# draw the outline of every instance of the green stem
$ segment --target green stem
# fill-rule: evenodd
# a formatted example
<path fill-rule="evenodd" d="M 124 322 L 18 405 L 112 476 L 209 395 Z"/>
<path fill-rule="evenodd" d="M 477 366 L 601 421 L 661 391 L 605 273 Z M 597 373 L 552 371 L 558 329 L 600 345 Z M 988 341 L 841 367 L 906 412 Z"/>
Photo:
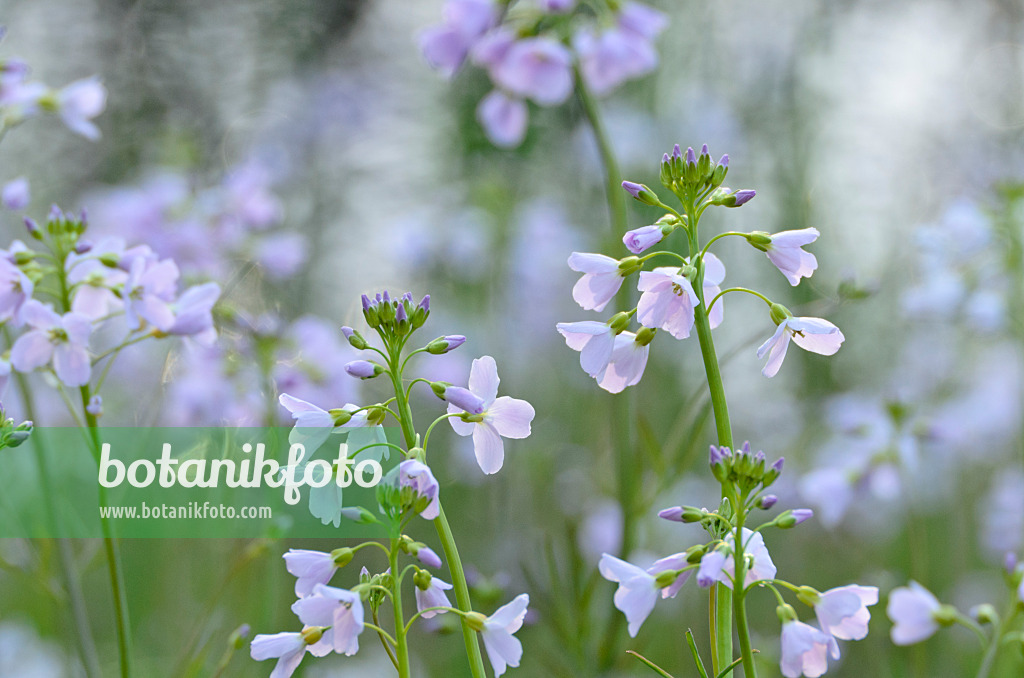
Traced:
<path fill-rule="evenodd" d="M 1015 619 L 1020 609 L 1018 605 L 1016 595 L 1012 595 L 1008 606 L 1001 619 L 999 626 L 993 632 L 978 672 L 975 678 L 989 678 L 995 663 L 1001 643 L 1003 638 Z"/>
<path fill-rule="evenodd" d="M 741 496 L 735 503 L 736 522 L 734 542 L 734 574 L 733 612 L 735 619 L 744 673 L 747 678 L 756 678 L 756 669 L 754 662 L 745 607 L 747 569 L 745 555 L 745 545 L 742 538 L 742 532 L 745 520 L 745 504 L 746 496 Z"/>
<path fill-rule="evenodd" d="M 714 297 L 707 307 L 709 313 L 718 299 L 731 292 L 745 292 L 761 299 L 771 308 L 773 302 L 764 295 L 760 293 L 750 289 L 742 287 L 732 287 L 721 291 Z"/>
<path fill-rule="evenodd" d="M 620 184 L 621 176 L 610 142 L 595 101 L 586 87 L 577 68 L 575 74 L 576 90 L 586 116 L 594 133 L 605 174 L 606 188 L 606 197 L 608 205 L 613 236 L 617 239 L 626 231 L 628 226 L 624 193 Z"/>
<path fill-rule="evenodd" d="M 402 592 L 401 579 L 396 576 L 392 599 L 394 615 L 395 631 L 395 653 L 398 665 L 398 673 L 400 678 L 410 678 L 410 670 L 407 640 L 407 630 L 405 625 L 402 604 Z M 389 560 L 392 573 L 397 573 L 399 543 L 399 539 L 392 539 L 389 555 Z"/>
<path fill-rule="evenodd" d="M 733 449 L 732 430 L 722 376 L 713 341 L 703 289 L 703 266 L 700 266 L 693 287 L 700 302 L 694 313 L 696 330 L 703 360 L 715 418 L 718 444 Z M 717 675 L 732 659 L 732 591 L 720 583 L 715 586 L 714 609 L 711 620 L 712 648 L 712 671 Z M 693 204 L 689 202 L 686 206 L 687 221 L 690 225 L 689 236 L 689 248 L 691 253 L 699 252 L 698 221 Z"/>
<path fill-rule="evenodd" d="M 467 582 L 457 547 L 443 508 L 439 503 L 439 515 L 434 522 L 439 535 L 452 578 L 452 582 L 456 596 L 458 610 L 465 612 L 472 612 L 472 605 Z M 462 631 L 473 678 L 486 678 L 486 674 L 477 635 L 463 616 L 461 620 Z"/>

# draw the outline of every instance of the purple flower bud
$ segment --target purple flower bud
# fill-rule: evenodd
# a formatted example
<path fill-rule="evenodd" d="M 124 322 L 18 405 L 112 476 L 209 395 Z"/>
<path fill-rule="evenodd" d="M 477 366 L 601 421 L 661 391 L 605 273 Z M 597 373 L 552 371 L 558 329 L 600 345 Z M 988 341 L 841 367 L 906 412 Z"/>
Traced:
<path fill-rule="evenodd" d="M 709 149 L 706 143 L 702 146 L 701 152 L 701 156 L 708 156 L 709 154 Z"/>
<path fill-rule="evenodd" d="M 411 292 L 405 292 L 401 297 L 401 301 L 409 301 L 410 303 L 413 301 L 413 297 Z"/>
<path fill-rule="evenodd" d="M 765 461 L 766 457 L 763 451 L 758 451 L 754 456 L 754 460 L 755 464 L 759 462 Z M 748 450 L 749 453 L 749 447 Z"/>
<path fill-rule="evenodd" d="M 390 303 L 391 299 L 388 291 L 384 290 L 382 294 L 382 299 L 383 303 Z"/>
<path fill-rule="evenodd" d="M 681 149 L 679 144 L 675 144 L 673 150 L 672 156 L 675 160 L 682 157 Z"/>
<path fill-rule="evenodd" d="M 368 310 L 371 305 L 371 301 L 366 294 L 361 295 L 362 307 L 364 312 Z"/>
<path fill-rule="evenodd" d="M 403 322 L 407 320 L 407 315 L 405 307 L 401 302 L 397 306 L 395 318 L 397 322 Z"/>
<path fill-rule="evenodd" d="M 0 196 L 0 200 L 5 208 L 12 211 L 25 209 L 30 201 L 30 189 L 28 181 L 24 177 L 20 177 L 11 181 L 4 185 Z"/>
<path fill-rule="evenodd" d="M 756 191 L 751 189 L 743 189 L 745 190 L 740 190 L 733 194 L 736 200 L 734 207 L 739 207 L 748 202 L 756 196 Z"/>
<path fill-rule="evenodd" d="M 751 449 L 749 441 L 745 441 L 737 453 L 745 456 L 751 454 Z"/>
<path fill-rule="evenodd" d="M 353 328 L 346 326 L 341 326 L 341 330 L 347 341 L 352 338 L 351 337 L 355 334 L 355 330 Z M 365 299 L 365 294 L 363 298 Z"/>
<path fill-rule="evenodd" d="M 439 568 L 442 566 L 442 562 L 438 555 L 431 549 L 429 547 L 423 546 L 417 552 L 416 557 L 425 565 L 435 568 Z"/>
<path fill-rule="evenodd" d="M 93 244 L 86 240 L 81 240 L 76 243 L 74 250 L 78 254 L 84 254 L 88 252 L 93 248 Z"/>
<path fill-rule="evenodd" d="M 481 398 L 465 388 L 454 386 L 448 386 L 444 392 L 444 399 L 459 408 L 471 414 L 482 414 L 485 409 L 485 403 Z"/>
<path fill-rule="evenodd" d="M 31 218 L 26 216 L 24 219 L 24 223 L 30 235 L 37 237 L 40 233 L 40 230 L 36 222 Z"/>
<path fill-rule="evenodd" d="M 382 372 L 382 368 L 374 363 L 366 360 L 356 360 L 348 363 L 344 366 L 345 371 L 350 375 L 362 379 L 366 379 L 373 378 Z"/>
<path fill-rule="evenodd" d="M 1017 566 L 1018 560 L 1016 554 L 1012 552 L 1007 552 L 1004 559 L 1004 566 L 1006 573 L 1010 575 L 1014 574 Z"/>
<path fill-rule="evenodd" d="M 729 163 L 729 158 L 728 154 L 724 154 L 719 161 L 718 164 L 719 165 L 727 168 Z"/>
<path fill-rule="evenodd" d="M 51 207 L 50 212 L 48 216 L 48 221 L 60 221 L 64 219 L 64 215 L 61 209 L 56 205 L 54 203 Z"/>
<path fill-rule="evenodd" d="M 419 308 L 425 312 L 429 312 L 430 302 L 430 294 L 424 295 L 424 296 L 419 304 Z"/>
<path fill-rule="evenodd" d="M 462 335 L 447 335 L 443 338 L 448 344 L 446 352 L 453 350 L 465 343 L 466 337 Z"/>
<path fill-rule="evenodd" d="M 623 242 L 629 251 L 638 255 L 661 241 L 664 237 L 662 226 L 654 224 L 629 231 L 623 236 Z"/>
<path fill-rule="evenodd" d="M 675 522 L 682 522 L 683 508 L 679 506 L 664 509 L 658 512 L 658 516 L 663 519 Z"/>
<path fill-rule="evenodd" d="M 687 151 L 685 156 L 687 164 L 696 164 L 697 158 L 695 153 L 692 147 L 688 147 Z"/>
<path fill-rule="evenodd" d="M 781 474 L 784 466 L 785 458 L 781 457 L 769 467 L 777 473 Z"/>
<path fill-rule="evenodd" d="M 792 511 L 792 514 L 795 519 L 795 525 L 798 525 L 807 520 L 813 516 L 813 510 L 805 508 L 803 509 L 796 509 Z"/>
<path fill-rule="evenodd" d="M 375 297 L 376 303 L 379 304 L 383 303 L 383 298 L 381 294 L 377 293 Z"/>
<path fill-rule="evenodd" d="M 767 494 L 760 497 L 758 501 L 758 507 L 764 510 L 770 509 L 772 507 L 777 503 L 778 499 L 776 495 L 771 494 Z"/>
<path fill-rule="evenodd" d="M 621 185 L 625 190 L 631 194 L 634 198 L 639 199 L 640 192 L 643 190 L 643 186 L 640 184 L 628 181 L 623 181 Z"/>
<path fill-rule="evenodd" d="M 83 228 L 87 226 L 88 222 L 88 218 L 87 209 L 84 207 L 82 207 L 79 218 L 79 221 L 83 227 Z"/>
<path fill-rule="evenodd" d="M 671 159 L 668 153 L 663 154 L 662 164 L 666 164 L 670 163 Z"/>
<path fill-rule="evenodd" d="M 715 466 L 721 464 L 725 459 L 727 457 L 732 457 L 731 452 L 728 447 L 721 447 L 721 448 L 711 445 L 710 448 L 710 465 Z"/>

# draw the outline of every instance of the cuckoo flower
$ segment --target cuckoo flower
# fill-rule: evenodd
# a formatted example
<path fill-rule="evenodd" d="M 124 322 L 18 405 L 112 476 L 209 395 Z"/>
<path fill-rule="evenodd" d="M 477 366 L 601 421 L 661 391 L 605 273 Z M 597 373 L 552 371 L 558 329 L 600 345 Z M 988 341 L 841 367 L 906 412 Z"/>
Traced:
<path fill-rule="evenodd" d="M 520 99 L 511 97 L 504 92 L 496 89 L 483 97 L 478 105 L 476 116 L 478 121 L 484 129 L 490 141 L 500 148 L 513 148 L 519 145 L 525 137 L 528 123 L 528 108 L 526 102 Z"/>
<path fill-rule="evenodd" d="M 892 621 L 891 638 L 896 645 L 911 645 L 929 638 L 940 627 L 934 615 L 940 610 L 941 604 L 933 594 L 915 581 L 910 581 L 908 587 L 895 588 L 890 594 L 886 613 Z"/>
<path fill-rule="evenodd" d="M 431 610 L 427 608 L 446 607 L 451 607 L 451 604 L 444 591 L 453 589 L 453 585 L 432 576 L 429 584 L 426 590 L 421 589 L 417 586 L 415 589 L 415 596 L 417 608 L 423 618 L 428 619 L 445 612 L 445 610 Z"/>
<path fill-rule="evenodd" d="M 308 627 L 301 632 L 289 632 L 274 634 L 259 634 L 253 640 L 250 647 L 251 657 L 258 661 L 274 658 L 279 659 L 269 678 L 287 678 L 291 677 L 307 651 L 317 657 L 324 657 L 333 650 L 333 634 L 332 629 L 320 627 Z"/>
<path fill-rule="evenodd" d="M 797 678 L 802 675 L 813 678 L 823 675 L 827 669 L 827 658 L 830 652 L 833 659 L 839 659 L 839 648 L 834 638 L 814 627 L 794 619 L 783 623 L 781 638 L 782 651 L 780 664 L 783 675 L 787 678 Z"/>
<path fill-rule="evenodd" d="M 463 64 L 473 45 L 492 27 L 498 22 L 500 8 L 493 0 L 448 0 L 443 7 L 443 23 L 426 29 L 419 34 L 419 45 L 427 62 L 446 77 L 451 78 Z"/>
<path fill-rule="evenodd" d="M 614 347 L 609 361 L 605 369 L 594 376 L 598 383 L 599 387 L 611 393 L 618 393 L 630 386 L 637 384 L 643 376 L 649 355 L 649 343 L 653 335 L 650 330 L 644 329 L 638 334 L 626 331 L 615 337 Z"/>
<path fill-rule="evenodd" d="M 439 486 L 429 467 L 416 459 L 406 459 L 399 464 L 399 488 L 410 488 L 419 499 L 415 503 L 420 514 L 424 519 L 432 520 L 438 517 L 440 509 L 438 494 L 439 494 Z"/>
<path fill-rule="evenodd" d="M 769 259 L 785 276 L 792 286 L 797 286 L 802 277 L 810 277 L 817 267 L 817 261 L 814 255 L 801 249 L 804 245 L 812 243 L 819 237 L 819 232 L 815 227 L 777 233 L 770 235 L 771 243 L 765 246 L 765 251 Z"/>
<path fill-rule="evenodd" d="M 97 116 L 104 110 L 106 101 L 106 90 L 96 76 L 71 83 L 59 91 L 56 96 L 58 113 L 68 128 L 86 138 L 94 141 L 100 139 L 100 131 L 91 120 Z"/>
<path fill-rule="evenodd" d="M 0 257 L 0 322 L 10 321 L 17 326 L 21 324 L 20 312 L 26 302 L 31 298 L 34 287 L 32 282 L 14 262 L 5 257 Z"/>
<path fill-rule="evenodd" d="M 347 655 L 354 655 L 358 650 L 358 637 L 364 627 L 364 613 L 361 599 L 358 593 L 321 584 L 316 584 L 311 595 L 295 602 L 290 608 L 306 626 L 331 626 L 333 651 Z"/>
<path fill-rule="evenodd" d="M 765 545 L 761 532 L 753 532 L 747 528 L 742 529 L 742 538 L 744 542 L 744 554 L 753 558 L 753 565 L 748 568 L 744 584 L 744 588 L 760 580 L 769 580 L 775 577 L 777 570 Z M 719 580 L 732 589 L 734 572 L 734 559 L 731 553 L 724 562 Z M 735 549 L 735 536 L 733 531 L 724 540 L 733 552 Z"/>
<path fill-rule="evenodd" d="M 138 329 L 144 320 L 161 331 L 167 331 L 174 325 L 175 317 L 171 305 L 176 295 L 179 272 L 176 264 L 170 259 L 155 261 L 140 257 L 132 259 L 131 265 L 122 296 L 125 308 L 125 314 L 131 329 Z"/>
<path fill-rule="evenodd" d="M 529 598 L 528 594 L 521 594 L 512 601 L 501 607 L 482 622 L 483 628 L 480 632 L 496 678 L 504 674 L 508 667 L 518 667 L 523 653 L 521 642 L 513 636 L 521 627 L 526 614 Z"/>
<path fill-rule="evenodd" d="M 694 321 L 694 309 L 699 303 L 699 298 L 693 290 L 690 280 L 681 273 L 678 267 L 659 267 L 649 271 L 641 271 L 638 288 L 642 292 L 637 309 L 637 320 L 646 327 L 664 329 L 677 339 L 687 338 Z"/>
<path fill-rule="evenodd" d="M 558 332 L 563 335 L 568 346 L 572 349 L 580 352 L 580 365 L 585 372 L 593 378 L 603 374 L 612 358 L 616 338 L 616 334 L 609 324 L 596 321 L 581 321 L 570 323 L 560 323 L 556 325 Z"/>
<path fill-rule="evenodd" d="M 522 39 L 514 42 L 490 70 L 492 79 L 505 90 L 518 96 L 528 98 L 543 106 L 557 105 L 567 100 L 573 90 L 572 54 L 558 42 L 550 38 L 542 36 Z"/>
<path fill-rule="evenodd" d="M 861 640 L 867 636 L 870 617 L 868 607 L 878 602 L 878 587 L 866 587 L 855 585 L 847 585 L 821 593 L 814 605 L 815 612 L 822 631 L 842 640 Z"/>
<path fill-rule="evenodd" d="M 658 576 L 665 572 L 683 570 L 687 565 L 685 553 L 678 553 L 661 559 L 645 570 L 637 566 L 605 553 L 599 562 L 599 571 L 605 579 L 620 584 L 614 596 L 614 606 L 625 614 L 628 624 L 628 630 L 631 637 L 636 637 L 641 626 L 653 609 L 660 592 L 662 598 L 674 597 L 691 574 L 689 570 L 680 573 L 673 579 L 669 577 L 670 581 L 664 582 Z"/>
<path fill-rule="evenodd" d="M 615 296 L 622 284 L 623 277 L 618 260 L 599 254 L 573 252 L 569 258 L 568 263 L 571 269 L 584 274 L 573 288 L 573 299 L 585 310 L 602 311 L 609 301 Z"/>
<path fill-rule="evenodd" d="M 19 177 L 5 184 L 0 192 L 0 201 L 6 209 L 15 211 L 24 209 L 30 203 L 30 187 L 28 181 L 23 177 Z"/>
<path fill-rule="evenodd" d="M 762 373 L 765 377 L 772 377 L 777 374 L 785 357 L 791 337 L 797 345 L 806 350 L 826 356 L 836 354 L 845 338 L 841 331 L 833 324 L 823 319 L 810 317 L 795 317 L 788 315 L 781 320 L 773 336 L 763 343 L 757 350 L 758 359 L 769 356 Z M 773 318 L 775 313 L 773 304 Z"/>
<path fill-rule="evenodd" d="M 483 402 L 483 411 L 479 413 L 466 413 L 465 418 L 453 417 L 448 420 L 457 434 L 461 436 L 472 436 L 476 458 L 484 473 L 493 474 L 502 468 L 504 456 L 502 437 L 519 439 L 528 437 L 532 431 L 530 425 L 535 415 L 534 409 L 528 402 L 506 396 L 497 397 L 499 381 L 495 360 L 488 355 L 473 361 L 468 384 L 470 392 Z M 466 411 L 453 403 L 449 403 L 448 414 L 458 414 Z"/>
<path fill-rule="evenodd" d="M 359 406 L 348 404 L 338 410 L 326 411 L 313 404 L 286 394 L 281 394 L 278 401 L 291 415 L 295 423 L 294 427 L 289 436 L 289 442 L 293 444 L 300 443 L 313 450 L 319 448 L 338 424 L 335 423 L 341 419 L 348 419 L 342 426 L 353 427 L 361 427 L 368 426 L 367 415 L 365 411 L 353 413 Z"/>
<path fill-rule="evenodd" d="M 283 556 L 286 563 L 286 568 L 289 573 L 297 577 L 295 588 L 296 596 L 302 598 L 310 595 L 317 584 L 327 584 L 333 575 L 334 571 L 351 560 L 351 549 L 342 549 L 329 553 L 300 549 L 290 549 Z"/>
<path fill-rule="evenodd" d="M 52 307 L 30 299 L 21 310 L 21 318 L 31 329 L 17 339 L 11 350 L 11 363 L 18 371 L 27 372 L 53 361 L 53 366 L 58 378 L 67 386 L 84 386 L 90 379 L 91 365 L 87 347 L 92 329 L 90 319 L 72 311 L 62 316 L 55 313 Z"/>
<path fill-rule="evenodd" d="M 173 305 L 174 322 L 166 331 L 169 335 L 190 336 L 201 344 L 209 346 L 216 340 L 217 334 L 213 321 L 212 310 L 221 293 L 220 286 L 216 283 L 210 282 L 191 287 L 182 294 Z"/>

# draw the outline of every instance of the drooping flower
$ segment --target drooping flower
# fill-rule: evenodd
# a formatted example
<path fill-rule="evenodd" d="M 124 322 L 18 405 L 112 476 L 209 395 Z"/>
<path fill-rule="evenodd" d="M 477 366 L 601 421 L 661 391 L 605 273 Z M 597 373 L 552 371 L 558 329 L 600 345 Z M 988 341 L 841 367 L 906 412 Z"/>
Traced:
<path fill-rule="evenodd" d="M 144 321 L 165 332 L 174 325 L 175 317 L 171 305 L 176 295 L 179 270 L 173 260 L 169 259 L 158 261 L 138 257 L 132 260 L 128 276 L 125 282 L 122 296 L 126 317 L 132 330 L 138 329 Z"/>
<path fill-rule="evenodd" d="M 650 330 L 645 329 L 637 334 L 625 331 L 615 337 L 615 343 L 611 357 L 604 371 L 595 375 L 599 387 L 611 393 L 618 393 L 639 382 L 643 375 L 648 360 L 650 347 Z"/>
<path fill-rule="evenodd" d="M 529 603 L 529 594 L 521 594 L 510 602 L 500 608 L 484 620 L 481 635 L 496 678 L 504 674 L 508 667 L 518 667 L 523 653 L 521 642 L 513 635 L 521 628 Z"/>
<path fill-rule="evenodd" d="M 492 79 L 505 90 L 518 96 L 531 99 L 541 106 L 551 106 L 563 103 L 573 91 L 572 54 L 556 40 L 543 36 L 516 40 L 502 56 L 499 62 L 490 69 Z"/>
<path fill-rule="evenodd" d="M 343 412 L 329 412 L 313 404 L 284 393 L 279 396 L 279 402 L 291 415 L 295 422 L 294 427 L 289 436 L 289 444 L 301 443 L 311 450 L 319 448 L 337 426 L 336 421 Z M 349 414 L 344 427 L 362 427 L 368 425 L 366 410 Z M 351 413 L 360 408 L 352 404 L 347 404 L 341 409 L 346 413 Z"/>
<path fill-rule="evenodd" d="M 612 357 L 616 336 L 614 331 L 609 324 L 596 321 L 581 321 L 570 323 L 558 323 L 556 327 L 559 333 L 563 335 L 568 346 L 572 349 L 580 352 L 580 365 L 585 372 L 593 378 L 603 373 Z"/>
<path fill-rule="evenodd" d="M 663 227 L 657 224 L 653 224 L 628 231 L 623 238 L 623 242 L 627 249 L 634 254 L 640 254 L 664 239 Z"/>
<path fill-rule="evenodd" d="M 771 243 L 765 246 L 765 251 L 769 259 L 785 276 L 792 286 L 797 286 L 802 277 L 810 277 L 817 267 L 817 261 L 814 255 L 801 249 L 804 245 L 812 243 L 821 235 L 815 227 L 797 230 L 780 232 L 770 235 Z"/>
<path fill-rule="evenodd" d="M 743 528 L 741 535 L 744 543 L 744 555 L 753 557 L 753 563 L 747 570 L 744 583 L 744 589 L 757 581 L 774 579 L 777 569 L 773 562 L 764 542 L 761 532 L 753 532 L 747 528 Z M 720 581 L 732 589 L 734 573 L 734 556 L 730 552 L 723 566 Z M 726 536 L 725 541 L 731 551 L 735 552 L 735 535 L 733 531 Z"/>
<path fill-rule="evenodd" d="M 705 554 L 701 559 L 696 581 L 699 586 L 703 588 L 709 588 L 720 580 L 722 572 L 726 562 L 727 554 L 720 550 L 714 550 Z"/>
<path fill-rule="evenodd" d="M 458 417 L 448 419 L 457 434 L 461 436 L 472 436 L 476 458 L 483 472 L 487 474 L 494 474 L 502 467 L 504 456 L 502 437 L 518 439 L 529 437 L 531 430 L 530 425 L 535 415 L 534 408 L 526 401 L 505 396 L 497 397 L 499 381 L 495 360 L 489 355 L 473 360 L 468 383 L 470 392 L 480 398 L 484 404 L 484 412 L 469 415 L 472 421 L 465 421 Z M 448 413 L 455 414 L 466 411 L 449 402 Z"/>
<path fill-rule="evenodd" d="M 439 485 L 428 466 L 415 459 L 406 459 L 399 464 L 399 488 L 410 488 L 418 496 L 415 504 L 418 508 L 421 517 L 430 520 L 437 518 L 440 510 L 439 497 Z"/>
<path fill-rule="evenodd" d="M 34 287 L 33 283 L 15 263 L 6 257 L 0 257 L 0 322 L 5 322 L 9 320 L 16 326 L 22 324 L 20 312 L 23 306 L 32 296 Z"/>
<path fill-rule="evenodd" d="M 597 96 L 605 96 L 625 81 L 643 76 L 656 68 L 658 57 L 652 42 L 666 25 L 666 16 L 660 12 L 640 3 L 631 2 L 623 5 L 619 11 L 615 25 L 597 32 L 589 29 L 578 31 L 573 38 L 573 46 L 579 57 L 581 75 L 588 88 Z"/>
<path fill-rule="evenodd" d="M 97 77 L 91 77 L 74 82 L 61 89 L 56 96 L 58 113 L 67 127 L 73 131 L 93 141 L 100 139 L 99 128 L 91 121 L 104 110 L 106 101 L 106 91 Z"/>
<path fill-rule="evenodd" d="M 783 623 L 781 635 L 781 645 L 782 649 L 780 665 L 783 675 L 787 678 L 797 678 L 802 675 L 812 678 L 816 678 L 827 672 L 827 658 L 830 653 L 834 660 L 840 657 L 838 645 L 833 637 L 814 627 L 796 620 L 790 620 Z"/>
<path fill-rule="evenodd" d="M 599 254 L 572 252 L 567 263 L 571 269 L 584 274 L 573 288 L 573 299 L 585 310 L 602 311 L 607 304 L 615 295 L 622 285 L 623 277 L 618 260 Z"/>
<path fill-rule="evenodd" d="M 868 607 L 878 602 L 878 587 L 867 587 L 855 585 L 849 585 L 822 592 L 814 607 L 821 630 L 841 640 L 861 640 L 867 636 L 870 617 Z"/>
<path fill-rule="evenodd" d="M 36 300 L 28 300 L 21 309 L 20 317 L 31 329 L 17 339 L 11 350 L 11 363 L 18 371 L 27 372 L 47 364 L 52 360 L 57 377 L 67 386 L 82 386 L 88 383 L 91 373 L 91 364 L 87 348 L 92 329 L 90 319 L 72 311 L 60 317 L 51 307 Z"/>
<path fill-rule="evenodd" d="M 658 560 L 650 568 L 644 569 L 605 553 L 599 563 L 599 571 L 605 579 L 620 584 L 614 596 L 614 604 L 626 617 L 630 636 L 635 637 L 643 623 L 652 611 L 657 600 L 659 591 L 663 599 L 675 596 L 690 575 L 690 570 L 683 571 L 672 581 L 664 586 L 659 586 L 658 574 L 673 570 L 682 570 L 687 567 L 686 553 L 677 553 Z"/>
<path fill-rule="evenodd" d="M 529 114 L 526 102 L 521 99 L 510 96 L 501 90 L 495 89 L 482 98 L 477 107 L 476 116 L 490 141 L 500 148 L 513 148 L 519 145 L 526 136 Z"/>
<path fill-rule="evenodd" d="M 288 678 L 292 676 L 307 651 L 317 657 L 324 657 L 333 650 L 333 629 L 320 627 L 307 627 L 301 632 L 287 632 L 275 634 L 259 634 L 253 640 L 250 647 L 251 658 L 258 661 L 274 658 L 279 659 L 269 678 Z"/>
<path fill-rule="evenodd" d="M 217 334 L 214 324 L 212 310 L 220 296 L 221 290 L 219 285 L 213 282 L 209 282 L 191 287 L 182 294 L 172 306 L 175 322 L 166 330 L 167 334 L 179 336 L 189 336 L 203 345 L 209 346 L 216 340 Z"/>
<path fill-rule="evenodd" d="M 890 593 L 887 608 L 887 615 L 894 624 L 891 630 L 891 641 L 897 645 L 911 645 L 929 638 L 940 626 L 934 614 L 939 611 L 941 604 L 933 594 L 915 581 L 910 581 L 907 587 L 898 587 Z"/>
<path fill-rule="evenodd" d="M 428 619 L 447 611 L 445 610 L 428 610 L 428 608 L 441 607 L 451 607 L 451 604 L 444 591 L 453 589 L 452 585 L 441 580 L 435 576 L 431 576 L 428 588 L 425 591 L 417 586 L 415 589 L 415 596 L 417 608 L 423 618 Z"/>
<path fill-rule="evenodd" d="M 300 599 L 291 606 L 292 610 L 306 626 L 331 626 L 333 648 L 335 652 L 351 656 L 358 651 L 358 637 L 364 627 L 364 613 L 360 595 L 351 591 L 328 586 L 321 584 L 316 584 L 311 595 Z"/>
<path fill-rule="evenodd" d="M 420 48 L 429 65 L 448 78 L 452 77 L 463 64 L 473 45 L 497 22 L 499 15 L 499 6 L 491 0 L 448 0 L 443 9 L 443 23 L 423 30 L 419 36 Z"/>
<path fill-rule="evenodd" d="M 845 338 L 840 329 L 830 322 L 819 318 L 809 317 L 794 317 L 790 315 L 779 322 L 775 333 L 757 349 L 757 355 L 759 359 L 768 354 L 768 359 L 762 371 L 763 376 L 772 377 L 776 375 L 785 357 L 791 339 L 803 349 L 826 356 L 836 354 Z"/>
<path fill-rule="evenodd" d="M 283 555 L 288 573 L 297 577 L 295 588 L 295 595 L 301 598 L 310 595 L 317 584 L 327 584 L 337 569 L 351 560 L 351 549 L 341 548 L 329 553 L 300 549 L 291 549 Z"/>

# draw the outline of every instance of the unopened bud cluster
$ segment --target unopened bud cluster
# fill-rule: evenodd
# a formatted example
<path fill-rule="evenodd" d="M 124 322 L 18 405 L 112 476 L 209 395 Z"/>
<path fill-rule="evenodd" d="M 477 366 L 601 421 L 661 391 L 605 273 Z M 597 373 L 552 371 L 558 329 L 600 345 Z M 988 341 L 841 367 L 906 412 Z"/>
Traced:
<path fill-rule="evenodd" d="M 405 337 L 424 325 L 429 315 L 429 295 L 424 296 L 417 306 L 413 300 L 412 294 L 408 292 L 398 298 L 392 299 L 386 290 L 372 299 L 365 295 L 362 296 L 363 315 L 368 325 L 382 334 L 392 337 Z"/>

